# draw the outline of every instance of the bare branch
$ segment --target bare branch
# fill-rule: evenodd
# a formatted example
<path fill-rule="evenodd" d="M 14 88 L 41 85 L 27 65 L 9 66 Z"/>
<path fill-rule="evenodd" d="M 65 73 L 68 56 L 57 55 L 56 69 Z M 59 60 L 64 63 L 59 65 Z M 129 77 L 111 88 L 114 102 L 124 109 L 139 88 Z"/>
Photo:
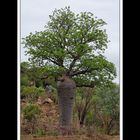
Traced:
<path fill-rule="evenodd" d="M 55 60 L 51 58 L 47 57 L 46 59 L 59 66 L 64 67 L 62 63 Z"/>
<path fill-rule="evenodd" d="M 91 72 L 91 69 L 88 69 L 87 67 L 87 69 L 79 71 L 72 72 L 70 75 L 71 77 L 74 76 L 87 73 L 87 72 Z"/>
<path fill-rule="evenodd" d="M 72 70 L 72 69 L 74 66 L 76 62 L 79 58 L 79 56 L 75 57 L 74 57 L 73 61 L 71 63 L 68 71 L 67 74 L 71 76 L 70 74 Z"/>
<path fill-rule="evenodd" d="M 71 71 L 75 63 L 78 58 L 75 57 L 70 65 L 69 70 L 70 71 Z"/>

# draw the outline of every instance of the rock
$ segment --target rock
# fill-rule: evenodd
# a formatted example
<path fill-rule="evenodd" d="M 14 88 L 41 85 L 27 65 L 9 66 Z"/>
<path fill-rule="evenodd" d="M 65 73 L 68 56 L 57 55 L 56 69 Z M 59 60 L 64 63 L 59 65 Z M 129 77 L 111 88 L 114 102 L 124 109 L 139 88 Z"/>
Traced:
<path fill-rule="evenodd" d="M 43 104 L 47 103 L 51 104 L 49 103 L 53 103 L 53 101 L 49 98 L 45 99 L 43 102 Z"/>

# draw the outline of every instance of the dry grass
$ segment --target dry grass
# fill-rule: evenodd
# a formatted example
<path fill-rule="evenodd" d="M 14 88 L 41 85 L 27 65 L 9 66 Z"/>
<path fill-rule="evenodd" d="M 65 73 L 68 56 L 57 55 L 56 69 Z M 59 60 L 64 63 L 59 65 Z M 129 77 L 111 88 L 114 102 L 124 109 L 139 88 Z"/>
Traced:
<path fill-rule="evenodd" d="M 36 136 L 28 135 L 32 133 L 30 133 L 31 127 L 29 123 L 27 123 L 23 117 L 23 114 L 21 114 L 21 130 L 22 130 L 21 140 L 119 140 L 119 136 L 112 136 L 99 134 L 94 130 L 91 129 L 87 134 L 87 130 L 83 128 L 83 129 L 77 124 L 79 124 L 77 119 L 75 117 L 74 123 L 74 127 L 72 135 L 66 136 L 62 136 L 58 133 L 57 132 L 58 121 L 59 116 L 58 107 L 57 105 L 52 103 L 53 104 L 48 104 L 40 105 L 42 112 L 37 120 L 35 124 L 36 127 L 41 129 L 45 131 L 46 133 L 45 135 L 40 137 L 38 136 L 34 137 Z M 24 108 L 26 106 L 26 102 L 25 104 L 22 104 L 22 108 Z"/>
<path fill-rule="evenodd" d="M 88 137 L 84 135 L 75 135 L 71 136 L 50 136 L 40 137 L 26 136 L 21 136 L 21 140 L 119 140 L 119 136 L 115 136 L 101 135 L 95 135 L 91 137 Z"/>

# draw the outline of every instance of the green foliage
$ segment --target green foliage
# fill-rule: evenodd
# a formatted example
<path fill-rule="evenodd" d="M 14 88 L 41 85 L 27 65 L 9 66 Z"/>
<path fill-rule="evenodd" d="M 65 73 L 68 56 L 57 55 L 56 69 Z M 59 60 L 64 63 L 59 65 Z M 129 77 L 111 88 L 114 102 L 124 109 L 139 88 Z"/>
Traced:
<path fill-rule="evenodd" d="M 25 119 L 27 119 L 29 121 L 34 121 L 36 117 L 37 114 L 38 116 L 41 112 L 40 108 L 36 105 L 34 104 L 28 104 L 23 110 L 24 115 Z"/>
<path fill-rule="evenodd" d="M 28 62 L 21 62 L 20 66 L 21 64 L 21 86 L 29 86 L 31 82 L 34 82 L 34 85 L 37 87 L 43 87 L 45 82 L 45 79 L 41 79 L 46 73 L 46 69 L 48 68 L 44 67 L 36 66 L 35 64 L 31 64 Z"/>
<path fill-rule="evenodd" d="M 80 84 L 84 82 L 88 84 L 92 81 L 94 81 L 96 85 L 105 84 L 110 81 L 114 79 L 116 75 L 116 71 L 115 67 L 112 63 L 107 61 L 105 57 L 102 55 L 107 47 L 108 41 L 106 31 L 103 27 L 106 23 L 101 19 L 99 19 L 89 12 L 81 12 L 80 14 L 76 14 L 71 11 L 69 6 L 58 10 L 56 8 L 50 16 L 50 21 L 45 25 L 44 30 L 39 32 L 31 33 L 23 39 L 23 43 L 25 48 L 27 49 L 26 54 L 30 56 L 29 61 L 38 66 L 46 67 L 45 68 L 48 75 L 56 77 L 66 73 L 75 78 L 73 79 L 77 82 L 81 81 Z"/>
<path fill-rule="evenodd" d="M 21 73 L 26 73 L 30 67 L 30 64 L 27 62 L 21 62 L 20 69 L 21 67 Z"/>
<path fill-rule="evenodd" d="M 109 87 L 101 87 L 96 89 L 96 94 L 94 96 L 94 100 L 95 104 L 94 109 L 96 117 L 96 121 L 99 124 L 103 125 L 104 132 L 108 134 L 110 134 L 112 130 L 113 132 L 114 127 L 116 127 L 119 134 L 119 115 L 120 111 L 119 100 L 120 95 L 119 92 L 119 86 L 115 84 L 113 84 Z"/>
<path fill-rule="evenodd" d="M 93 122 L 94 112 L 91 111 L 87 112 L 87 114 L 85 120 L 85 125 L 87 126 L 91 126 L 89 125 L 93 124 Z"/>
<path fill-rule="evenodd" d="M 41 136 L 46 135 L 46 133 L 44 129 L 37 128 L 35 131 L 35 135 L 37 136 Z"/>
<path fill-rule="evenodd" d="M 44 89 L 40 87 L 38 88 L 34 86 L 28 87 L 30 86 L 22 86 L 21 96 L 23 96 L 27 98 L 29 102 L 32 102 L 36 101 L 39 96 L 44 96 L 45 94 L 45 90 Z"/>
<path fill-rule="evenodd" d="M 27 75 L 21 75 L 21 85 L 24 86 L 28 86 L 29 84 L 29 80 Z"/>
<path fill-rule="evenodd" d="M 85 125 L 86 127 L 90 127 L 95 126 L 93 127 L 97 129 L 95 130 L 108 134 L 119 134 L 119 111 L 120 113 L 119 98 L 120 94 L 119 93 L 119 85 L 113 83 L 109 85 L 111 86 L 106 87 L 108 86 L 96 87 L 95 89 L 87 88 L 77 88 L 76 93 L 76 99 L 74 111 L 75 112 L 74 116 L 77 117 L 78 115 L 79 122 L 81 125 L 81 126 Z"/>
<path fill-rule="evenodd" d="M 54 77 L 57 79 L 60 75 L 66 74 L 75 81 L 77 87 L 89 87 L 87 88 L 78 88 L 76 96 L 76 103 L 77 113 L 80 121 L 85 124 L 89 126 L 94 124 L 98 126 L 101 130 L 105 130 L 105 133 L 110 133 L 110 130 L 114 131 L 113 129 L 115 125 L 118 126 L 119 118 L 119 91 L 117 86 L 112 84 L 112 80 L 116 77 L 116 69 L 114 64 L 110 62 L 103 56 L 104 52 L 107 48 L 108 38 L 104 27 L 106 24 L 102 19 L 98 19 L 95 15 L 89 12 L 82 12 L 78 14 L 73 13 L 69 7 L 59 9 L 55 9 L 50 17 L 49 15 L 50 20 L 45 26 L 43 31 L 31 33 L 23 39 L 23 43 L 26 50 L 26 54 L 29 55 L 29 63 L 21 63 L 21 87 L 22 85 L 21 95 L 25 96 L 31 101 L 35 101 L 39 96 L 43 96 L 44 92 L 44 89 L 36 88 L 39 87 L 43 87 L 43 85 L 46 81 L 46 79 L 40 79 L 43 75 L 47 74 L 49 77 L 47 82 L 51 83 L 52 86 L 56 88 Z M 32 81 L 36 82 L 35 83 L 35 87 L 28 87 L 27 84 Z M 52 94 L 57 103 L 56 94 Z M 94 87 L 95 91 L 89 89 Z M 39 129 L 38 133 L 42 133 Z"/>
<path fill-rule="evenodd" d="M 28 86 L 29 82 L 28 72 L 29 68 L 29 63 L 27 62 L 22 62 L 20 66 L 21 68 L 21 85 L 24 86 Z"/>
<path fill-rule="evenodd" d="M 105 87 L 107 88 L 100 88 L 96 90 L 96 96 L 95 94 L 96 100 L 94 101 L 99 103 L 97 105 L 98 110 L 102 111 L 100 112 L 107 114 L 105 115 L 110 115 L 114 117 L 116 116 L 114 115 L 119 115 L 119 98 L 120 94 L 119 93 L 119 89 L 118 85 L 111 85 L 113 86 L 109 88 Z"/>

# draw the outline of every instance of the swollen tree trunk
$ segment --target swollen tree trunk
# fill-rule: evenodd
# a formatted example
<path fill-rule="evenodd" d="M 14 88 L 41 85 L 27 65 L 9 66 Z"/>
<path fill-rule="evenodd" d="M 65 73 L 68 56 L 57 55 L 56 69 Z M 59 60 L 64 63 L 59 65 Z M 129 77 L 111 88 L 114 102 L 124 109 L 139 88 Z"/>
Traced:
<path fill-rule="evenodd" d="M 67 76 L 63 76 L 60 81 L 59 81 L 57 85 L 58 95 L 59 108 L 60 114 L 60 129 L 62 134 L 67 134 L 71 133 L 72 119 L 74 99 L 75 99 L 75 90 L 76 86 L 74 81 L 68 77 Z"/>

